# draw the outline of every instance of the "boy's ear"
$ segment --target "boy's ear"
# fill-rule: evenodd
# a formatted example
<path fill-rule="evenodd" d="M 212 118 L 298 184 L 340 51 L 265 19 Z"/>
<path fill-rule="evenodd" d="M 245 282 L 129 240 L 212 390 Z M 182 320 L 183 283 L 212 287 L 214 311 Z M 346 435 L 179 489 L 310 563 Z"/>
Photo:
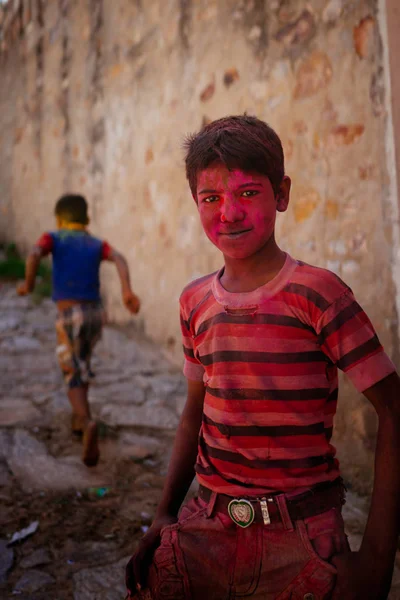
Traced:
<path fill-rule="evenodd" d="M 291 178 L 285 175 L 280 185 L 280 188 L 277 194 L 276 198 L 277 202 L 277 206 L 276 208 L 278 212 L 285 212 L 287 209 L 289 204 L 291 184 Z"/>

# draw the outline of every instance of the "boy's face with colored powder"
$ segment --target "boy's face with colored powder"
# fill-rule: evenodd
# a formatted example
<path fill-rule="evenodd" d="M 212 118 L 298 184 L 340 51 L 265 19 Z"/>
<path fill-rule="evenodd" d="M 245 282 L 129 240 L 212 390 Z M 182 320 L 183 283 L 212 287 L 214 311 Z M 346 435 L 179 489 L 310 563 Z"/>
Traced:
<path fill-rule="evenodd" d="M 264 247 L 274 234 L 276 215 L 276 211 L 283 212 L 287 209 L 289 200 L 290 182 L 289 177 L 284 177 L 279 192 L 275 194 L 269 179 L 266 175 L 234 169 L 230 171 L 223 163 L 215 163 L 197 174 L 197 204 L 203 228 L 210 241 L 226 256 L 235 259 L 245 259 L 255 254 Z"/>

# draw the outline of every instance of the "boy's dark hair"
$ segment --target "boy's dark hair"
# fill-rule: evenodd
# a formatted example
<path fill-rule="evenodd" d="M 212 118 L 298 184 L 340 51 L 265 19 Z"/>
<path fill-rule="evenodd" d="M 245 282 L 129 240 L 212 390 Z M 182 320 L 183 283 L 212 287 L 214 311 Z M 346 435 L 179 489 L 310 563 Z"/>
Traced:
<path fill-rule="evenodd" d="M 197 177 L 198 173 L 217 161 L 222 162 L 229 169 L 238 168 L 247 172 L 255 171 L 268 177 L 275 193 L 278 193 L 280 185 L 284 176 L 284 154 L 280 138 L 270 126 L 260 119 L 246 115 L 224 117 L 214 121 L 207 125 L 198 133 L 187 137 L 184 143 L 186 154 L 185 160 L 186 168 L 186 174 L 192 194 L 196 198 Z"/>
<path fill-rule="evenodd" d="M 85 225 L 89 224 L 88 213 L 88 206 L 86 200 L 83 196 L 75 194 L 65 194 L 57 202 L 55 208 L 55 215 L 67 222 L 78 223 Z"/>

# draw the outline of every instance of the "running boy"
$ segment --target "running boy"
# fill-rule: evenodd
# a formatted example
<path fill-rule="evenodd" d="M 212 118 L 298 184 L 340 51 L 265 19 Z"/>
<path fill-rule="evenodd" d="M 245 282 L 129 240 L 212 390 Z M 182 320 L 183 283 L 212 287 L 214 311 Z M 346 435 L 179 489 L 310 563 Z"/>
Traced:
<path fill-rule="evenodd" d="M 295 260 L 278 247 L 274 235 L 276 214 L 288 209 L 291 182 L 284 172 L 284 158 L 280 138 L 267 124 L 251 116 L 232 116 L 215 121 L 187 141 L 186 173 L 205 233 L 224 255 L 224 267 L 218 272 L 189 283 L 181 295 L 181 317 L 188 396 L 178 429 L 163 494 L 153 523 L 127 567 L 127 585 L 133 598 L 138 590 L 149 587 L 153 600 L 218 600 L 248 597 L 257 600 L 385 599 L 390 586 L 399 529 L 400 505 L 400 380 L 378 340 L 371 324 L 350 290 L 334 273 Z M 341 368 L 375 408 L 379 418 L 374 490 L 368 522 L 360 552 L 350 553 L 341 516 L 344 492 L 334 448 L 330 443 L 338 391 L 337 369 Z M 200 484 L 198 497 L 188 502 L 176 517 L 195 473 Z"/>
<path fill-rule="evenodd" d="M 25 282 L 18 286 L 17 292 L 22 296 L 33 291 L 38 268 L 42 257 L 51 253 L 53 258 L 53 299 L 56 303 L 58 311 L 56 324 L 57 340 L 57 356 L 68 390 L 68 396 L 72 409 L 72 431 L 78 435 L 83 434 L 83 449 L 82 460 L 88 466 L 96 465 L 99 458 L 96 423 L 92 420 L 88 400 L 89 379 L 91 375 L 90 362 L 92 351 L 96 343 L 100 338 L 105 315 L 100 298 L 100 288 L 99 271 L 102 259 L 114 262 L 120 279 L 123 302 L 129 311 L 136 314 L 140 305 L 139 300 L 131 289 L 128 265 L 124 257 L 106 242 L 95 238 L 86 230 L 89 223 L 86 199 L 79 195 L 68 194 L 61 197 L 56 204 L 55 209 L 57 231 L 43 234 L 35 245 L 27 258 Z"/>

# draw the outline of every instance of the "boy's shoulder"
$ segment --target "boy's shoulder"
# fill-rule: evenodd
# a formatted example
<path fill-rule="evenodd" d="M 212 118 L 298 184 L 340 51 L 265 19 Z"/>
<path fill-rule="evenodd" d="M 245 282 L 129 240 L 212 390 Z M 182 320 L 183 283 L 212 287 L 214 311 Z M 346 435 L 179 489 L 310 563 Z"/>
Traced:
<path fill-rule="evenodd" d="M 196 279 L 187 284 L 183 290 L 180 296 L 180 301 L 181 305 L 186 307 L 190 311 L 203 298 L 209 293 L 211 292 L 212 282 L 215 276 L 218 271 L 214 272 L 206 275 Z"/>
<path fill-rule="evenodd" d="M 330 270 L 312 265 L 300 260 L 296 260 L 297 266 L 287 287 L 292 291 L 297 291 L 298 294 L 310 296 L 313 295 L 319 298 L 329 305 L 346 293 L 351 293 L 350 287 L 336 274 Z"/>
<path fill-rule="evenodd" d="M 63 229 L 48 232 L 48 236 L 49 234 L 55 242 L 66 242 L 70 244 L 82 244 L 82 243 L 91 245 L 94 244 L 99 246 L 105 242 L 98 237 L 93 235 L 89 231 L 85 230 Z"/>

